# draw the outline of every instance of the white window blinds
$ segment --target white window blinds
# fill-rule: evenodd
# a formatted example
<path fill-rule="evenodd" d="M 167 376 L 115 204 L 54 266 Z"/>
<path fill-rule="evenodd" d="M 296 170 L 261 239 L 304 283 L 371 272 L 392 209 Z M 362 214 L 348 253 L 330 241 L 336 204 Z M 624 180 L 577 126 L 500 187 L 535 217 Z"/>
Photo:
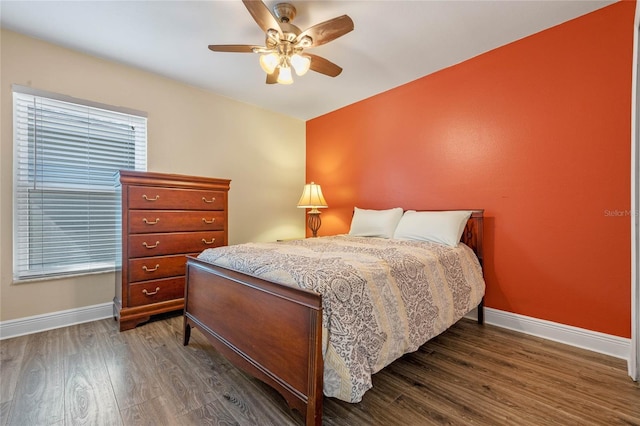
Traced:
<path fill-rule="evenodd" d="M 116 258 L 116 222 L 120 213 L 114 185 L 114 173 L 119 169 L 146 170 L 146 118 L 144 113 L 127 113 L 108 107 L 57 95 L 45 94 L 14 85 L 14 281 L 113 270 Z"/>

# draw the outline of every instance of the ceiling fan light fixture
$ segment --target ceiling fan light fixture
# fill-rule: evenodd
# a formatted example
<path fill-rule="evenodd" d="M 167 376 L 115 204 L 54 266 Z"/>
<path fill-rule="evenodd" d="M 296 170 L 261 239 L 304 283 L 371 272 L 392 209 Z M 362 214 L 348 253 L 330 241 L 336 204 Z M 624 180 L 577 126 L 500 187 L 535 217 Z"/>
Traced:
<path fill-rule="evenodd" d="M 266 38 L 263 46 L 237 44 L 229 45 L 208 45 L 209 51 L 220 52 L 255 53 L 260 55 L 259 62 L 263 70 L 267 73 L 266 84 L 293 84 L 292 67 L 298 76 L 304 75 L 310 70 L 331 77 L 336 77 L 342 72 L 342 68 L 330 61 L 320 56 L 308 53 L 304 54 L 305 49 L 317 47 L 332 41 L 348 33 L 354 29 L 354 22 L 348 15 L 343 15 L 312 26 L 303 31 L 291 22 L 297 13 L 295 7 L 289 3 L 277 3 L 273 8 L 273 14 L 262 0 L 241 0 L 256 23 L 265 34 Z"/>
<path fill-rule="evenodd" d="M 287 66 L 282 66 L 282 64 L 279 68 L 279 72 L 277 80 L 277 83 L 282 84 L 288 85 L 293 83 L 292 73 L 291 72 L 291 68 Z"/>
<path fill-rule="evenodd" d="M 290 60 L 291 64 L 295 71 L 298 76 L 302 76 L 307 73 L 310 68 L 311 60 L 308 56 L 304 56 L 296 53 L 292 56 Z"/>
<path fill-rule="evenodd" d="M 267 74 L 271 74 L 274 72 L 280 61 L 279 56 L 275 53 L 265 54 L 261 55 L 259 61 L 262 68 Z"/>

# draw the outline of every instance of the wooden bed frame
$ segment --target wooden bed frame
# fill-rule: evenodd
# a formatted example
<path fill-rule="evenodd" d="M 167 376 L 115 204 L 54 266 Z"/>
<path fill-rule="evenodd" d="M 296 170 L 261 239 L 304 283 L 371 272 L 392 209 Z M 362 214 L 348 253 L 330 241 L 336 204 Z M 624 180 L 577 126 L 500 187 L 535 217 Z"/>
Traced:
<path fill-rule="evenodd" d="M 188 256 L 186 277 L 184 323 L 184 345 L 188 345 L 192 326 L 198 328 L 219 352 L 235 365 L 251 375 L 270 385 L 283 395 L 290 407 L 299 411 L 305 417 L 306 425 L 321 425 L 323 401 L 322 316 L 321 296 L 314 292 L 277 284 L 210 264 Z M 460 240 L 473 249 L 482 265 L 483 259 L 483 210 L 474 210 Z M 478 323 L 484 323 L 483 302 L 478 306 Z"/>

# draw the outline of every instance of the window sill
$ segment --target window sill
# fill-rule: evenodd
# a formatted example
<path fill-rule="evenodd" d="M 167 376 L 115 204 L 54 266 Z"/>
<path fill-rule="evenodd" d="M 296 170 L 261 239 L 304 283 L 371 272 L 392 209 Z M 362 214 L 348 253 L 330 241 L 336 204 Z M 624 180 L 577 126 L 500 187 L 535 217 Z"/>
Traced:
<path fill-rule="evenodd" d="M 113 273 L 115 272 L 115 268 L 96 271 L 88 271 L 56 275 L 44 276 L 40 276 L 31 278 L 13 279 L 12 285 L 19 285 L 23 284 L 40 282 L 57 280 L 68 279 L 76 278 L 84 276 Z"/>

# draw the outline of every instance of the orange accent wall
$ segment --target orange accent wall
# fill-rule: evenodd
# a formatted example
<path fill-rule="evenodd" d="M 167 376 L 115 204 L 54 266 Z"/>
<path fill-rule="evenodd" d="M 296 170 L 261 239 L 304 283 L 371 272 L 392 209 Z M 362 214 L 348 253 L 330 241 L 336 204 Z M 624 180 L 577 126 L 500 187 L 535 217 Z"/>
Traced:
<path fill-rule="evenodd" d="M 486 303 L 488 307 L 628 338 L 631 332 L 630 259 L 630 157 L 634 1 L 612 5 L 486 53 L 394 89 L 307 122 L 307 180 L 320 183 L 330 208 L 323 210 L 320 236 L 348 232 L 354 206 L 378 209 L 396 207 L 419 209 L 485 208 L 485 251 Z"/>

